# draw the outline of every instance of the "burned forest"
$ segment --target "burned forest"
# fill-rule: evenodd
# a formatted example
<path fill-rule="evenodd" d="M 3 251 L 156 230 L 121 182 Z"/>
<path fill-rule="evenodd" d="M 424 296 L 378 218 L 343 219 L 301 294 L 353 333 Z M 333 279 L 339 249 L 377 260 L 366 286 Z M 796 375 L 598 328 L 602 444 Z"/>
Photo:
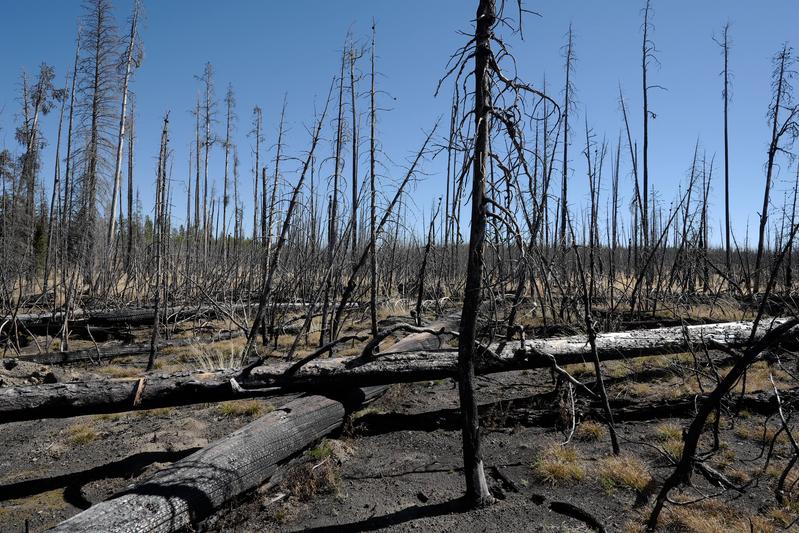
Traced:
<path fill-rule="evenodd" d="M 41 5 L 8 2 L 0 23 L 7 55 L 0 94 L 0 532 L 345 531 L 799 531 L 799 436 L 792 416 L 799 401 L 799 94 L 799 61 L 790 41 L 799 13 L 795 6 L 700 6 L 651 0 L 611 3 L 487 0 L 420 2 L 157 2 L 149 0 L 78 0 Z"/>

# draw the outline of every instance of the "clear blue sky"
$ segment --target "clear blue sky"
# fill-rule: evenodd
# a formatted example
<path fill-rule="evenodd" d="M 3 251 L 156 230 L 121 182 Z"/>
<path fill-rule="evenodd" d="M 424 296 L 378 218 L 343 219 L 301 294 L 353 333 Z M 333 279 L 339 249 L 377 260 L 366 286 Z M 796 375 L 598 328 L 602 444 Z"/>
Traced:
<path fill-rule="evenodd" d="M 434 99 L 434 88 L 452 51 L 465 41 L 457 32 L 471 28 L 477 0 L 335 1 L 144 1 L 146 19 L 141 32 L 146 56 L 131 86 L 137 98 L 138 132 L 136 179 L 146 210 L 150 209 L 161 116 L 171 110 L 171 142 L 175 153 L 173 179 L 181 182 L 187 171 L 188 147 L 194 132 L 190 112 L 199 86 L 195 78 L 208 60 L 215 66 L 217 94 L 221 101 L 229 81 L 237 94 L 239 123 L 236 138 L 241 158 L 242 192 L 247 212 L 251 209 L 250 139 L 246 137 L 254 104 L 265 109 L 267 144 L 274 144 L 282 95 L 288 94 L 289 154 L 298 155 L 308 147 L 306 129 L 326 94 L 348 29 L 365 41 L 373 17 L 377 24 L 379 87 L 382 91 L 379 138 L 387 157 L 385 174 L 391 179 L 399 174 L 398 166 L 415 150 L 437 117 L 448 113 L 449 93 Z M 740 238 L 747 222 L 754 225 L 761 201 L 768 134 L 766 112 L 770 97 L 771 58 L 784 41 L 797 41 L 799 3 L 782 1 L 654 0 L 654 37 L 661 66 L 651 71 L 651 81 L 668 89 L 651 91 L 651 108 L 658 116 L 651 124 L 650 178 L 664 199 L 670 200 L 685 177 L 697 137 L 710 156 L 716 153 L 717 165 L 711 200 L 715 234 L 723 214 L 720 50 L 711 38 L 729 20 L 732 25 L 731 67 L 735 75 L 730 123 L 733 220 Z M 516 56 L 521 77 L 537 85 L 546 72 L 550 92 L 559 99 L 562 81 L 562 46 L 569 23 L 573 24 L 577 57 L 575 77 L 579 115 L 574 121 L 572 203 L 576 208 L 585 203 L 586 181 L 581 153 L 585 111 L 595 134 L 615 140 L 622 124 L 616 95 L 621 82 L 631 108 L 635 136 L 640 139 L 640 33 L 642 1 L 545 0 L 524 4 L 542 15 L 525 18 L 525 40 L 508 37 Z M 5 51 L 0 84 L 0 146 L 20 150 L 12 135 L 19 114 L 20 71 L 33 72 L 42 60 L 56 67 L 59 84 L 71 63 L 77 22 L 82 10 L 79 1 L 4 1 L 0 21 L 0 48 Z M 424 212 L 444 188 L 444 159 L 425 164 L 427 175 L 412 197 Z M 51 182 L 57 112 L 45 118 L 43 129 L 50 144 L 44 157 L 43 178 Z M 131 6 L 130 0 L 116 0 L 117 23 L 123 32 Z M 782 161 L 778 178 L 779 191 L 789 188 L 795 170 Z M 222 151 L 217 147 L 211 167 L 221 189 Z M 184 214 L 181 183 L 176 183 L 175 218 Z M 331 153 L 329 139 L 321 147 L 320 158 Z M 777 192 L 774 203 L 782 204 L 782 192 Z M 624 194 L 629 199 L 629 180 L 625 181 Z"/>

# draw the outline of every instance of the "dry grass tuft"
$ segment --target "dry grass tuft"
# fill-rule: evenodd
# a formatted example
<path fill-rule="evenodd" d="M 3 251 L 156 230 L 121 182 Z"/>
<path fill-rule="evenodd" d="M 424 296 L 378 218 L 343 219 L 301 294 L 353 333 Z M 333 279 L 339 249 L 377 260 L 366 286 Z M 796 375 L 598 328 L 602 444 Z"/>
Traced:
<path fill-rule="evenodd" d="M 780 432 L 781 427 L 770 425 L 764 427 L 762 423 L 739 423 L 736 427 L 734 433 L 736 437 L 761 443 L 763 442 L 770 443 L 776 436 L 776 442 L 782 444 L 787 444 L 789 440 L 785 432 Z"/>
<path fill-rule="evenodd" d="M 654 396 L 654 385 L 650 383 L 633 382 L 626 385 L 624 387 L 627 393 L 631 396 L 635 398 L 642 398 Z"/>
<path fill-rule="evenodd" d="M 684 444 L 682 438 L 682 434 L 683 430 L 681 426 L 673 422 L 664 422 L 655 427 L 654 438 L 661 442 L 661 448 L 675 460 L 681 457 Z"/>
<path fill-rule="evenodd" d="M 575 435 L 578 440 L 585 441 L 600 441 L 606 434 L 606 429 L 603 424 L 588 420 L 580 423 L 576 428 Z"/>
<path fill-rule="evenodd" d="M 124 417 L 124 413 L 108 413 L 104 414 L 92 415 L 93 419 L 98 421 L 113 422 L 120 420 Z"/>
<path fill-rule="evenodd" d="M 688 531 L 700 533 L 714 533 L 719 531 L 744 533 L 752 531 L 763 532 L 774 531 L 773 522 L 766 517 L 758 516 L 751 516 L 744 510 L 717 499 L 709 499 L 688 505 L 668 506 L 662 515 L 661 526 L 667 531 Z M 682 499 L 676 496 L 675 501 L 679 501 Z"/>
<path fill-rule="evenodd" d="M 291 494 L 301 501 L 308 501 L 318 494 L 325 494 L 334 493 L 338 491 L 340 480 L 340 476 L 334 461 L 328 458 L 315 465 L 311 463 L 305 463 L 293 471 L 291 476 L 286 481 L 286 487 Z"/>
<path fill-rule="evenodd" d="M 599 463 L 598 470 L 598 475 L 601 485 L 607 489 L 615 488 L 619 487 L 628 488 L 638 492 L 643 492 L 652 480 L 652 478 L 645 463 L 636 457 L 632 456 L 611 456 L 602 459 Z"/>
<path fill-rule="evenodd" d="M 219 411 L 225 416 L 230 417 L 238 417 L 242 416 L 249 417 L 253 417 L 273 411 L 275 407 L 254 399 L 252 400 L 234 400 L 220 403 L 218 407 Z"/>
<path fill-rule="evenodd" d="M 593 376 L 594 374 L 594 369 L 592 364 L 586 363 L 575 363 L 577 364 L 566 365 L 565 368 L 571 375 L 578 378 L 580 377 Z"/>
<path fill-rule="evenodd" d="M 694 504 L 684 505 L 669 505 L 665 507 L 659 521 L 657 531 L 672 532 L 715 533 L 719 532 L 742 533 L 771 533 L 778 531 L 775 522 L 780 522 L 771 516 L 765 516 L 757 514 L 752 515 L 717 499 L 708 499 Z M 623 529 L 626 533 L 643 533 L 647 531 L 645 526 L 649 509 L 642 510 L 634 513 Z"/>
<path fill-rule="evenodd" d="M 747 471 L 736 468 L 725 468 L 724 474 L 734 483 L 739 485 L 743 485 L 747 483 L 751 480 L 751 476 Z"/>
<path fill-rule="evenodd" d="M 565 482 L 579 481 L 585 477 L 586 470 L 582 458 L 574 448 L 557 444 L 553 444 L 542 450 L 538 458 L 532 466 L 535 475 L 542 481 L 553 485 Z"/>
<path fill-rule="evenodd" d="M 163 417 L 170 416 L 174 412 L 174 408 L 168 407 L 164 407 L 162 408 L 157 408 L 146 410 L 140 410 L 135 412 L 135 415 L 139 417 L 151 417 L 149 416 L 158 417 Z"/>
<path fill-rule="evenodd" d="M 78 423 L 69 427 L 67 431 L 69 435 L 67 442 L 73 445 L 84 445 L 97 439 L 99 435 L 95 428 L 86 423 Z"/>
<path fill-rule="evenodd" d="M 50 514 L 54 511 L 62 510 L 69 506 L 64 497 L 64 488 L 57 488 L 55 489 L 31 495 L 27 497 L 16 499 L 10 499 L 3 502 L 8 506 L 0 509 L 5 514 L 4 518 L 10 517 L 14 515 L 18 516 L 35 513 L 39 515 Z"/>
<path fill-rule="evenodd" d="M 736 457 L 736 453 L 734 449 L 724 448 L 725 443 L 720 443 L 722 448 L 722 452 L 715 457 L 715 464 L 721 468 L 726 469 L 732 465 Z"/>
<path fill-rule="evenodd" d="M 781 389 L 787 388 L 791 388 L 793 380 L 789 374 L 778 368 L 769 368 L 767 361 L 759 361 L 748 367 L 746 375 L 746 391 L 749 393 L 763 391 L 772 391 L 772 384 L 769 377 L 773 375 L 777 387 Z M 743 380 L 739 380 L 732 392 L 739 393 L 743 390 Z"/>
<path fill-rule="evenodd" d="M 793 505 L 780 507 L 772 507 L 767 512 L 767 517 L 783 529 L 789 527 L 797 518 L 797 510 L 791 507 L 797 504 L 794 503 Z"/>
<path fill-rule="evenodd" d="M 661 441 L 676 440 L 682 440 L 682 428 L 679 424 L 672 422 L 664 422 L 655 427 L 655 434 L 656 438 Z"/>
<path fill-rule="evenodd" d="M 379 305 L 378 310 L 378 319 L 385 319 L 391 316 L 409 316 L 410 303 L 408 300 L 400 298 L 394 298 L 386 301 Z"/>
<path fill-rule="evenodd" d="M 327 439 L 323 439 L 318 445 L 311 449 L 305 452 L 305 455 L 312 459 L 316 460 L 320 460 L 328 458 L 333 454 L 333 449 L 330 443 Z"/>
<path fill-rule="evenodd" d="M 96 371 L 100 374 L 112 378 L 128 378 L 139 377 L 143 374 L 142 370 L 134 367 L 128 367 L 113 365 L 99 367 Z"/>
<path fill-rule="evenodd" d="M 232 339 L 232 340 L 215 343 L 211 345 L 200 346 L 194 345 L 190 347 L 189 352 L 188 363 L 194 367 L 207 371 L 214 371 L 222 369 L 237 369 L 243 367 L 245 363 L 243 358 L 242 341 L 239 339 Z M 184 355 L 183 360 L 187 359 Z"/>
<path fill-rule="evenodd" d="M 386 413 L 384 410 L 373 406 L 369 406 L 355 412 L 351 416 L 352 420 L 356 420 L 365 416 L 372 415 L 378 415 Z"/>

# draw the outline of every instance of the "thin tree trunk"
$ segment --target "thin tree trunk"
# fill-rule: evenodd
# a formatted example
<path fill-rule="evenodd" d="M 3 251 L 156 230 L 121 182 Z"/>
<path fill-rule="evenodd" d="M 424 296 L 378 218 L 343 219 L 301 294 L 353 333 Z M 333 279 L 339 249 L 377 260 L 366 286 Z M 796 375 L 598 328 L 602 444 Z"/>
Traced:
<path fill-rule="evenodd" d="M 156 193 L 156 219 L 153 226 L 154 235 L 155 261 L 155 273 L 154 310 L 155 314 L 151 338 L 150 351 L 146 370 L 151 371 L 154 367 L 157 350 L 160 322 L 160 298 L 162 290 L 162 258 L 164 219 L 165 205 L 166 159 L 167 159 L 168 127 L 168 114 L 164 117 L 158 166 Z"/>
<path fill-rule="evenodd" d="M 118 196 L 121 185 L 124 139 L 127 115 L 128 89 L 133 62 L 133 56 L 136 43 L 137 26 L 140 6 L 138 1 L 134 1 L 133 12 L 131 20 L 130 32 L 125 62 L 125 71 L 122 84 L 121 111 L 119 117 L 119 123 L 115 156 L 114 178 L 106 239 L 106 246 L 110 249 L 114 235 Z"/>
<path fill-rule="evenodd" d="M 486 169 L 489 157 L 488 153 L 490 109 L 491 105 L 489 63 L 492 55 L 491 46 L 491 33 L 496 20 L 496 0 L 480 0 L 476 16 L 474 89 L 476 138 L 474 150 L 470 236 L 464 299 L 460 327 L 458 358 L 458 381 L 462 423 L 464 470 L 466 481 L 466 499 L 471 506 L 483 506 L 494 502 L 488 488 L 483 465 L 477 404 L 474 385 L 475 375 L 475 347 L 478 312 L 481 300 L 483 261 L 483 251 L 486 227 L 486 201 L 485 197 Z"/>
<path fill-rule="evenodd" d="M 355 77 L 354 71 L 356 59 L 356 55 L 353 42 L 351 43 L 349 55 L 350 71 L 351 112 L 352 150 L 352 166 L 351 203 L 352 217 L 351 230 L 352 234 L 351 241 L 353 262 L 357 260 L 358 240 L 358 207 L 359 201 L 358 178 L 358 152 L 359 138 L 357 122 L 356 96 Z"/>
<path fill-rule="evenodd" d="M 376 155 L 375 136 L 376 116 L 375 93 L 375 25 L 373 20 L 372 28 L 370 105 L 370 246 L 371 250 L 370 257 L 370 312 L 372 337 L 376 336 L 378 332 L 377 327 L 377 267 L 376 258 L 377 254 L 376 231 Z"/>
<path fill-rule="evenodd" d="M 649 118 L 648 95 L 648 83 L 647 79 L 648 71 L 648 63 L 651 52 L 650 44 L 648 39 L 649 29 L 650 0 L 647 0 L 644 16 L 642 52 L 642 80 L 643 102 L 643 194 L 642 208 L 641 225 L 643 237 L 643 244 L 645 251 L 649 245 L 648 220 L 649 207 L 648 203 L 649 181 L 648 152 L 649 139 L 648 136 Z"/>

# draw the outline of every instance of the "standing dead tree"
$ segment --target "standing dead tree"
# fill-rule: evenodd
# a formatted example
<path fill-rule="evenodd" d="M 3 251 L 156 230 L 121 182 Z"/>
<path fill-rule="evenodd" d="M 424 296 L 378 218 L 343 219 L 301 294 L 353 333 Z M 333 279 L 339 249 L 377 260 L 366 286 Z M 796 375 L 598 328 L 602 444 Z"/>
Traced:
<path fill-rule="evenodd" d="M 21 157 L 19 188 L 18 194 L 14 198 L 14 205 L 18 206 L 20 196 L 23 203 L 20 209 L 15 207 L 12 212 L 16 217 L 16 226 L 22 231 L 20 236 L 25 245 L 26 255 L 31 262 L 24 267 L 29 286 L 33 282 L 39 257 L 37 233 L 42 235 L 44 228 L 37 224 L 36 209 L 36 191 L 40 185 L 38 175 L 41 164 L 40 151 L 44 143 L 41 132 L 41 118 L 49 113 L 57 102 L 64 98 L 63 91 L 54 87 L 53 82 L 55 74 L 53 68 L 43 62 L 39 68 L 39 73 L 34 83 L 29 86 L 26 76 L 23 72 L 23 121 L 16 133 L 17 140 L 24 146 L 24 152 Z"/>
<path fill-rule="evenodd" d="M 649 108 L 649 98 L 648 69 L 651 61 L 656 60 L 654 56 L 655 47 L 650 38 L 650 32 L 652 28 L 650 21 L 651 9 L 651 1 L 647 0 L 644 11 L 642 53 L 642 83 L 643 105 L 643 144 L 642 149 L 643 191 L 641 225 L 644 248 L 648 248 L 649 240 L 649 205 L 648 201 L 649 185 L 649 167 L 648 163 L 649 149 L 649 120 L 650 116 L 654 117 Z"/>
<path fill-rule="evenodd" d="M 235 117 L 235 96 L 233 90 L 232 84 L 229 84 L 225 98 L 226 112 L 226 130 L 224 144 L 224 164 L 222 210 L 222 229 L 221 240 L 223 265 L 225 265 L 229 254 L 228 243 L 228 224 L 229 186 L 229 165 L 232 147 L 231 137 L 233 132 Z"/>
<path fill-rule="evenodd" d="M 377 217 L 376 194 L 376 131 L 375 76 L 375 26 L 373 20 L 372 29 L 370 83 L 370 246 L 371 250 L 370 257 L 370 312 L 372 337 L 376 336 L 378 332 L 377 325 L 377 266 L 376 221 Z"/>
<path fill-rule="evenodd" d="M 517 173 L 532 179 L 533 172 L 527 163 L 522 123 L 533 118 L 525 115 L 527 106 L 523 102 L 531 97 L 539 100 L 548 98 L 539 91 L 517 79 L 515 75 L 506 75 L 501 66 L 502 60 L 513 61 L 506 45 L 495 32 L 498 25 L 510 25 L 503 13 L 504 1 L 498 12 L 496 0 L 480 0 L 477 11 L 475 30 L 470 40 L 451 57 L 446 75 L 439 83 L 439 88 L 445 79 L 454 74 L 454 83 L 460 93 L 470 96 L 471 106 L 467 107 L 466 99 L 455 102 L 466 110 L 464 117 L 474 117 L 474 136 L 472 152 L 471 217 L 464 297 L 459 332 L 458 367 L 457 374 L 462 421 L 464 470 L 466 481 L 466 503 L 471 506 L 484 506 L 494 501 L 486 482 L 481 446 L 480 429 L 474 383 L 477 358 L 489 357 L 477 337 L 479 315 L 484 292 L 487 257 L 485 253 L 486 235 L 488 219 L 512 228 L 516 225 L 509 211 L 513 191 L 519 189 L 514 180 Z M 500 171 L 506 192 L 505 205 L 493 200 L 487 192 L 487 183 L 491 184 L 490 194 L 497 194 L 500 183 L 494 176 L 495 167 Z M 474 77 L 473 90 L 466 89 L 467 79 Z M 495 147 L 508 145 L 508 153 L 503 155 Z M 473 72 L 466 73 L 473 57 Z M 520 28 L 522 11 L 520 7 Z"/>
<path fill-rule="evenodd" d="M 78 90 L 82 97 L 79 103 L 79 117 L 85 144 L 81 153 L 83 172 L 80 181 L 80 205 L 78 217 L 80 232 L 77 236 L 83 256 L 84 280 L 92 282 L 98 218 L 98 189 L 102 185 L 108 165 L 108 157 L 113 149 L 112 132 L 115 115 L 112 108 L 117 92 L 117 53 L 118 40 L 112 14 L 112 7 L 109 0 L 91 0 L 87 5 L 82 27 L 84 33 L 80 40 L 83 53 L 79 65 Z"/>
<path fill-rule="evenodd" d="M 351 211 L 352 215 L 351 232 L 351 242 L 352 260 L 356 262 L 359 244 L 358 221 L 359 193 L 359 176 L 358 172 L 359 152 L 359 144 L 360 140 L 358 126 L 356 76 L 355 64 L 362 54 L 356 50 L 354 42 L 350 42 L 348 51 L 351 107 L 351 141 L 352 145 L 351 174 Z"/>
<path fill-rule="evenodd" d="M 293 189 L 285 215 L 277 243 L 273 253 L 264 253 L 264 266 L 262 274 L 262 283 L 257 310 L 248 334 L 246 343 L 242 353 L 242 359 L 246 360 L 254 350 L 256 335 L 261 324 L 272 289 L 276 271 L 279 263 L 280 254 L 287 240 L 292 221 L 293 213 L 297 206 L 299 195 L 312 163 L 314 153 L 318 143 L 331 98 L 333 86 L 332 83 L 323 109 L 312 135 L 311 144 L 297 183 Z"/>
<path fill-rule="evenodd" d="M 723 398 L 742 380 L 745 388 L 746 371 L 759 358 L 763 351 L 778 343 L 790 330 L 799 324 L 799 318 L 794 317 L 784 321 L 772 329 L 759 340 L 754 342 L 756 332 L 770 293 L 777 279 L 780 266 L 792 244 L 799 226 L 794 226 L 788 238 L 788 243 L 778 256 L 772 268 L 763 299 L 752 327 L 752 331 L 749 337 L 749 347 L 741 353 L 735 352 L 735 363 L 703 403 L 699 405 L 696 415 L 685 432 L 683 439 L 684 443 L 680 459 L 670 476 L 665 480 L 658 495 L 653 509 L 648 520 L 647 526 L 651 531 L 655 528 L 664 505 L 669 499 L 669 492 L 680 485 L 689 483 L 694 469 L 702 461 L 698 452 L 699 441 L 705 429 L 708 418 L 719 406 Z"/>
<path fill-rule="evenodd" d="M 207 268 L 207 263 L 209 251 L 210 229 L 212 218 L 209 214 L 208 193 L 208 173 L 210 149 L 215 141 L 215 137 L 211 130 L 216 120 L 216 103 L 214 94 L 213 73 L 213 68 L 210 62 L 205 64 L 203 74 L 197 78 L 202 85 L 203 90 L 202 99 L 202 107 L 198 101 L 197 110 L 198 116 L 202 122 L 204 134 L 202 138 L 203 162 L 203 176 L 202 191 L 201 195 L 198 181 L 195 195 L 196 201 L 202 196 L 202 207 L 197 201 L 195 207 L 195 217 L 200 217 L 200 207 L 202 211 L 201 217 L 202 237 L 202 261 L 203 269 Z M 200 142 L 198 137 L 198 159 Z M 197 172 L 199 178 L 199 164 Z"/>
<path fill-rule="evenodd" d="M 786 43 L 774 58 L 774 70 L 772 80 L 773 97 L 768 113 L 771 124 L 771 136 L 769 144 L 767 160 L 763 202 L 758 231 L 758 244 L 753 275 L 754 279 L 752 290 L 756 294 L 760 287 L 760 276 L 765 249 L 767 245 L 766 232 L 770 203 L 772 185 L 777 155 L 781 153 L 789 153 L 793 143 L 799 135 L 799 105 L 794 104 L 792 81 L 796 75 L 795 66 L 796 61 L 789 46 Z"/>
<path fill-rule="evenodd" d="M 565 71 L 565 78 L 563 110 L 562 120 L 563 128 L 563 162 L 561 190 L 560 221 L 560 233 L 559 244 L 564 247 L 568 233 L 567 228 L 569 215 L 568 212 L 568 194 L 569 164 L 568 159 L 569 137 L 569 112 L 574 106 L 574 86 L 571 80 L 571 77 L 576 59 L 574 52 L 572 27 L 570 23 L 567 38 L 564 55 L 565 63 L 564 67 Z"/>
<path fill-rule="evenodd" d="M 59 224 L 58 234 L 54 236 L 56 224 L 61 218 L 60 214 L 63 207 L 61 200 L 61 179 L 62 181 L 60 154 L 62 137 L 62 131 L 67 89 L 65 88 L 61 90 L 61 106 L 59 116 L 57 139 L 55 155 L 54 172 L 53 183 L 47 229 L 47 238 L 45 256 L 42 293 L 47 296 L 50 272 L 51 260 L 55 254 L 56 258 L 60 249 L 59 245 L 62 229 Z M 57 268 L 54 272 L 54 285 L 57 285 Z M 69 76 L 65 82 L 69 83 Z M 55 296 L 52 301 L 55 305 Z"/>
<path fill-rule="evenodd" d="M 725 228 L 725 264 L 727 275 L 731 276 L 730 217 L 729 188 L 729 140 L 728 115 L 730 95 L 730 82 L 729 59 L 730 44 L 729 35 L 730 24 L 728 22 L 723 28 L 720 40 L 713 39 L 722 49 L 724 67 L 722 72 L 723 78 L 723 89 L 722 93 L 723 101 L 724 175 Z"/>
<path fill-rule="evenodd" d="M 142 53 L 138 39 L 138 24 L 141 7 L 140 1 L 136 0 L 134 4 L 130 22 L 130 28 L 129 37 L 123 59 L 124 71 L 121 90 L 121 107 L 115 155 L 113 184 L 110 209 L 108 217 L 108 228 L 106 236 L 106 245 L 110 247 L 114 236 L 118 198 L 121 194 L 121 185 L 124 142 L 126 127 L 129 84 L 133 69 L 140 66 Z"/>
<path fill-rule="evenodd" d="M 434 235 L 435 222 L 440 209 L 441 199 L 439 199 L 436 209 L 430 221 L 426 243 L 422 257 L 422 261 L 419 273 L 419 281 L 415 311 L 415 320 L 417 328 L 422 326 L 422 308 L 424 292 L 426 269 Z"/>
<path fill-rule="evenodd" d="M 166 214 L 167 210 L 166 206 L 167 200 L 166 185 L 168 150 L 168 137 L 169 115 L 168 112 L 164 118 L 158 162 L 156 181 L 156 197 L 153 242 L 155 257 L 154 307 L 155 315 L 151 337 L 150 350 L 147 367 L 147 371 L 153 370 L 155 362 L 161 316 L 161 294 L 163 289 L 162 282 L 162 266 L 165 244 Z"/>

